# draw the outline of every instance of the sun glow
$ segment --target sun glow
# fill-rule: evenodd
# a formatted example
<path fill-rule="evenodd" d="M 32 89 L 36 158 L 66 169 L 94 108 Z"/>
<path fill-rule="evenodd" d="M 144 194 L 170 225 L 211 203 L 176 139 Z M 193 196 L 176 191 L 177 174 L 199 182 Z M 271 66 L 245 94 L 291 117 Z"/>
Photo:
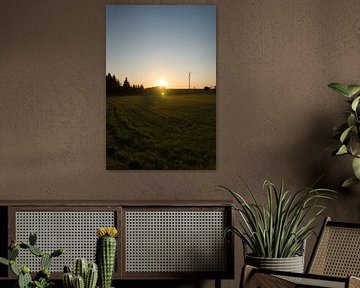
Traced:
<path fill-rule="evenodd" d="M 167 82 L 163 79 L 161 79 L 157 81 L 157 86 L 164 87 L 168 86 L 167 85 Z"/>

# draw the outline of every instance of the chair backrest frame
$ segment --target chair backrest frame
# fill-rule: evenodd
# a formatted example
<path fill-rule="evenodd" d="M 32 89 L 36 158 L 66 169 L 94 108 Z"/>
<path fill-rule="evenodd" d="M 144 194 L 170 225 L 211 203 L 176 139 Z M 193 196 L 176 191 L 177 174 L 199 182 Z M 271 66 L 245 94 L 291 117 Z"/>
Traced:
<path fill-rule="evenodd" d="M 359 277 L 360 275 L 360 223 L 348 223 L 331 221 L 330 217 L 325 218 L 325 219 L 306 270 L 305 273 L 347 277 L 352 275 Z"/>

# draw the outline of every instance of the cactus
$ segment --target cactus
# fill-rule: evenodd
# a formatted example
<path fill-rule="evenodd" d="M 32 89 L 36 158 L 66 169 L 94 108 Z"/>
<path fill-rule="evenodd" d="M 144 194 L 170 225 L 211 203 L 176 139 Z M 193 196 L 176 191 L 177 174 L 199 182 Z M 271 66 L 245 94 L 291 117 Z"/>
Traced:
<path fill-rule="evenodd" d="M 74 282 L 74 277 L 69 266 L 64 266 L 62 278 L 63 286 L 65 288 L 73 288 Z"/>
<path fill-rule="evenodd" d="M 71 273 L 71 268 L 69 266 L 65 265 L 63 269 L 63 273 Z"/>
<path fill-rule="evenodd" d="M 87 273 L 86 271 L 85 284 L 85 288 L 95 288 L 96 286 L 97 281 L 98 277 L 98 267 L 96 263 L 89 263 Z"/>
<path fill-rule="evenodd" d="M 96 258 L 99 270 L 99 282 L 101 288 L 110 288 L 111 286 L 112 276 L 114 269 L 116 254 L 116 239 L 117 231 L 115 227 L 109 227 L 105 228 L 98 228 L 97 233 L 99 237 L 97 240 L 96 254 Z"/>
<path fill-rule="evenodd" d="M 85 279 L 86 273 L 88 267 L 88 263 L 86 258 L 79 258 L 75 261 L 74 272 L 75 276 L 80 276 L 84 279 Z"/>
<path fill-rule="evenodd" d="M 45 252 L 41 258 L 41 264 L 40 262 L 41 269 L 47 268 L 48 269 L 49 269 L 51 264 L 52 258 L 50 254 L 46 253 Z"/>
<path fill-rule="evenodd" d="M 13 273 L 17 276 L 19 276 L 19 275 L 21 271 L 19 267 L 17 266 L 15 261 L 13 260 L 12 260 L 9 262 L 10 266 L 10 267 Z"/>
<path fill-rule="evenodd" d="M 31 283 L 32 283 L 32 279 L 30 274 L 25 272 L 21 271 L 19 275 L 18 282 L 18 284 L 19 288 L 28 288 Z"/>
<path fill-rule="evenodd" d="M 68 273 L 64 273 L 62 278 L 63 282 L 63 287 L 66 288 L 73 288 L 74 286 L 74 277 L 72 273 L 66 272 Z"/>
<path fill-rule="evenodd" d="M 10 262 L 9 261 L 8 259 L 1 257 L 0 258 L 0 263 L 5 265 L 8 266 Z"/>
<path fill-rule="evenodd" d="M 59 249 L 55 250 L 55 251 L 51 253 L 51 257 L 57 257 L 64 253 L 64 250 L 62 249 Z"/>
<path fill-rule="evenodd" d="M 77 275 L 77 276 L 74 277 L 73 287 L 76 288 L 85 288 L 85 285 L 84 280 L 82 276 Z"/>
<path fill-rule="evenodd" d="M 15 246 L 15 247 L 9 250 L 8 253 L 9 260 L 13 260 L 15 261 L 19 254 L 19 249 L 18 247 L 20 246 Z"/>
<path fill-rule="evenodd" d="M 32 246 L 28 246 L 30 247 L 28 248 L 31 253 L 36 256 L 39 257 L 43 256 L 44 253 L 37 247 L 35 246 L 30 245 Z"/>
<path fill-rule="evenodd" d="M 29 249 L 30 245 L 27 244 L 22 242 L 22 243 L 19 244 L 19 247 L 23 249 Z"/>
<path fill-rule="evenodd" d="M 10 266 L 12 271 L 18 278 L 18 284 L 19 288 L 24 288 L 35 287 L 39 288 L 44 287 L 50 287 L 54 283 L 50 281 L 50 273 L 49 268 L 53 257 L 59 256 L 63 253 L 63 249 L 59 249 L 50 254 L 45 253 L 35 246 L 37 237 L 35 233 L 30 233 L 29 240 L 29 244 L 23 242 L 17 243 L 12 240 L 9 248 L 8 255 L 8 259 L 0 257 L 0 263 Z M 38 272 L 35 277 L 35 281 L 32 280 L 29 267 L 25 266 L 19 267 L 16 262 L 20 249 L 29 250 L 29 252 L 38 257 L 41 257 L 41 271 Z"/>
<path fill-rule="evenodd" d="M 64 266 L 63 280 L 63 284 L 64 288 L 76 288 L 75 283 L 76 281 L 78 286 L 84 285 L 83 288 L 95 288 L 96 286 L 98 275 L 98 269 L 96 263 L 92 263 L 86 264 L 88 263 L 87 259 L 83 258 L 77 258 L 74 264 L 74 273 L 71 273 L 71 269 L 67 266 Z"/>

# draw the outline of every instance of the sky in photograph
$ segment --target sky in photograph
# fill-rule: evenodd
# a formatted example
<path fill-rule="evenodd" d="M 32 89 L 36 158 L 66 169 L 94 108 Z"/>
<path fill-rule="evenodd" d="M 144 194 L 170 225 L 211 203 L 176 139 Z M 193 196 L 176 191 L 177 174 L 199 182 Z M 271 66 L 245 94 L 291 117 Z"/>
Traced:
<path fill-rule="evenodd" d="M 188 72 L 191 72 L 191 87 L 201 88 L 216 85 L 216 5 L 107 5 L 106 10 L 106 73 L 114 74 L 122 83 L 126 76 L 131 84 L 143 84 L 145 88 L 164 85 L 168 88 L 188 88 Z"/>

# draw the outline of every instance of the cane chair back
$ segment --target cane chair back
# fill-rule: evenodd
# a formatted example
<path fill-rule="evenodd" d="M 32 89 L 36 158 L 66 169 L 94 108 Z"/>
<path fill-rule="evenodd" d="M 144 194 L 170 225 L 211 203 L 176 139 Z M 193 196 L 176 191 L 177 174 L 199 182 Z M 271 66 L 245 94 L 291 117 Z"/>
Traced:
<path fill-rule="evenodd" d="M 322 228 L 321 234 L 317 243 L 311 260 L 306 273 L 321 275 L 334 276 L 340 276 L 344 277 L 353 276 L 360 277 L 360 224 L 336 222 L 330 221 L 330 218 L 327 218 Z"/>
<path fill-rule="evenodd" d="M 305 274 L 258 269 L 248 265 L 244 266 L 241 280 L 240 287 L 245 288 L 271 288 L 275 287 L 290 288 L 304 287 L 349 288 L 360 288 L 360 224 L 337 222 L 333 222 L 330 218 L 326 218 L 323 225 Z"/>

